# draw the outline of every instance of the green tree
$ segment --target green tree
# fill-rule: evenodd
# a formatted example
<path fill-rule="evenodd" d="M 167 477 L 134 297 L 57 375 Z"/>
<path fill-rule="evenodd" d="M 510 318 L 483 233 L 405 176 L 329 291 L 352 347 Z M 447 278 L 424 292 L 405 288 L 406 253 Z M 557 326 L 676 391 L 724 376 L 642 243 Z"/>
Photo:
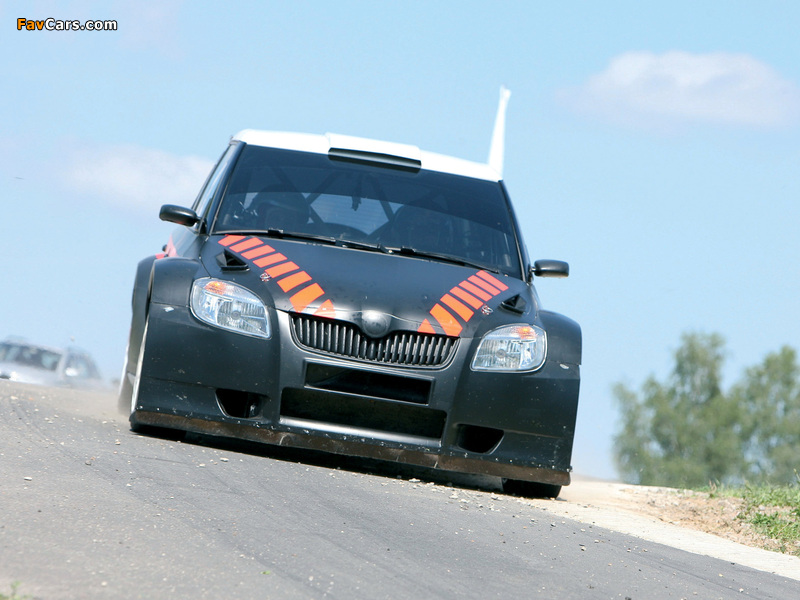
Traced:
<path fill-rule="evenodd" d="M 614 439 L 614 452 L 617 465 L 624 480 L 634 483 L 683 487 L 698 487 L 713 481 L 728 482 L 739 481 L 746 471 L 746 461 L 742 449 L 742 439 L 745 434 L 744 413 L 741 406 L 721 390 L 721 372 L 724 360 L 724 340 L 717 334 L 683 334 L 681 345 L 675 354 L 675 366 L 667 381 L 662 383 L 651 376 L 645 382 L 639 395 L 620 383 L 615 386 L 613 392 L 621 410 L 621 427 Z"/>
<path fill-rule="evenodd" d="M 746 434 L 743 449 L 748 462 L 747 478 L 753 482 L 783 484 L 797 481 L 797 474 L 800 469 L 800 368 L 797 363 L 797 355 L 793 349 L 785 346 L 778 352 L 769 354 L 761 364 L 747 370 L 742 381 L 732 389 L 731 396 L 743 409 L 745 414 Z"/>

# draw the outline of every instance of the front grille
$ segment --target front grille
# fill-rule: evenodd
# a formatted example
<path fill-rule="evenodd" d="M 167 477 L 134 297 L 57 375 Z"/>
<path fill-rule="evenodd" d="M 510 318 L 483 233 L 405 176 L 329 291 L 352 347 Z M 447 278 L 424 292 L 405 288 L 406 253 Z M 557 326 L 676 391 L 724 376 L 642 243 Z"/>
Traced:
<path fill-rule="evenodd" d="M 409 331 L 396 331 L 380 339 L 373 339 L 361 333 L 358 327 L 351 323 L 325 318 L 317 318 L 304 315 L 292 314 L 291 319 L 294 336 L 298 345 L 309 350 L 375 363 L 420 367 L 438 367 L 447 363 L 455 350 L 458 339 L 442 335 L 420 333 Z"/>

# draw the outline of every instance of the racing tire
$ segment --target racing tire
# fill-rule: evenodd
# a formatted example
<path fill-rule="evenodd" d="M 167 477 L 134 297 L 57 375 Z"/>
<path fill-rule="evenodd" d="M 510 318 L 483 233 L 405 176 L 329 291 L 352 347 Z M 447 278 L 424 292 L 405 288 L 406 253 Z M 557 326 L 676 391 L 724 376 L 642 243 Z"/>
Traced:
<path fill-rule="evenodd" d="M 132 376 L 127 369 L 127 364 L 126 364 L 122 374 L 118 396 L 117 405 L 118 411 L 122 414 L 128 416 L 131 408 L 133 388 L 129 375 Z"/>
<path fill-rule="evenodd" d="M 129 415 L 130 430 L 136 433 L 151 434 L 157 434 L 162 433 L 162 428 L 146 425 L 139 422 L 136 415 L 136 405 L 138 401 L 139 389 L 141 380 L 147 337 L 149 326 L 149 314 L 145 319 L 144 327 L 139 345 L 139 349 L 135 373 L 132 378 L 130 400 L 128 407 Z"/>
<path fill-rule="evenodd" d="M 560 485 L 533 482 L 504 478 L 502 482 L 503 490 L 507 494 L 531 498 L 549 498 L 554 499 L 559 496 L 562 486 Z"/>
<path fill-rule="evenodd" d="M 131 390 L 128 407 L 130 427 L 131 431 L 138 433 L 144 433 L 148 427 L 141 424 L 136 417 L 135 407 L 138 399 L 139 387 L 146 341 L 149 319 L 147 317 L 145 324 L 140 343 L 136 368 L 132 383 L 129 383 Z M 126 375 L 125 379 L 128 380 L 126 367 Z"/>

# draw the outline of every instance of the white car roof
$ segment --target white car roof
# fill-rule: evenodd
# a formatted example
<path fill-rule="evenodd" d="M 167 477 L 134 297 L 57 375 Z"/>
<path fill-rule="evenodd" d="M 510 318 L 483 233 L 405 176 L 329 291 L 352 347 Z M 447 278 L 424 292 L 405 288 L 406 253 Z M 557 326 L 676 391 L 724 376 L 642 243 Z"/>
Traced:
<path fill-rule="evenodd" d="M 245 129 L 234 135 L 232 139 L 259 146 L 286 149 L 322 154 L 328 154 L 331 149 L 350 150 L 371 154 L 398 157 L 416 162 L 423 169 L 436 171 L 490 181 L 500 181 L 500 175 L 487 164 L 478 163 L 444 155 L 423 151 L 416 146 L 337 134 L 328 133 L 324 135 Z"/>

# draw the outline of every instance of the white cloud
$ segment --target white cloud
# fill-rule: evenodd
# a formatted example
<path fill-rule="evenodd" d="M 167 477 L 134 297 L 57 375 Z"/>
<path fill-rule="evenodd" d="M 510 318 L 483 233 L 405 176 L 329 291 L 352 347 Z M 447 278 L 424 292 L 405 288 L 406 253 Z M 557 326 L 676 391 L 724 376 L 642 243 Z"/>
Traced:
<path fill-rule="evenodd" d="M 179 58 L 183 55 L 178 41 L 182 30 L 180 14 L 184 4 L 183 0 L 160 0 L 156 2 L 117 2 L 112 5 L 115 14 L 119 14 L 118 20 L 122 44 L 134 50 L 158 51 L 169 58 Z"/>
<path fill-rule="evenodd" d="M 67 154 L 71 156 L 62 171 L 63 180 L 67 187 L 76 192 L 89 195 L 104 201 L 136 210 L 151 210 L 165 204 L 191 205 L 214 164 L 211 160 L 194 156 L 178 156 L 159 150 L 132 145 L 100 146 L 78 147 Z"/>
<path fill-rule="evenodd" d="M 582 87 L 560 93 L 565 101 L 580 111 L 599 114 L 616 121 L 650 124 L 656 126 L 679 122 L 706 122 L 763 127 L 777 127 L 794 123 L 800 113 L 800 89 L 793 83 L 783 78 L 771 67 L 746 54 L 715 53 L 703 54 L 672 51 L 658 55 L 648 52 L 628 52 L 615 57 L 604 71 L 591 77 Z"/>

